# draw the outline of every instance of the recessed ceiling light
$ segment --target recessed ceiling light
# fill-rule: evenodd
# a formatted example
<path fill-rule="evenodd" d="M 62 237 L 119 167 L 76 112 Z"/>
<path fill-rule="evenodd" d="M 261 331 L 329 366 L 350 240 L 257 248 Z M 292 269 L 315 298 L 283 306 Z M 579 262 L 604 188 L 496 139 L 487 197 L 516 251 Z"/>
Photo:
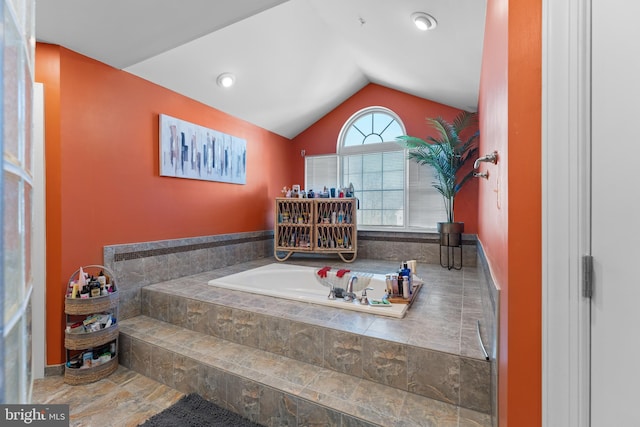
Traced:
<path fill-rule="evenodd" d="M 228 88 L 234 85 L 235 81 L 235 77 L 233 74 L 229 73 L 221 73 L 217 78 L 217 83 L 220 87 L 227 88 Z"/>
<path fill-rule="evenodd" d="M 411 19 L 414 24 L 419 30 L 423 31 L 427 31 L 436 28 L 437 24 L 436 19 L 432 16 L 423 12 L 416 12 L 411 15 Z"/>

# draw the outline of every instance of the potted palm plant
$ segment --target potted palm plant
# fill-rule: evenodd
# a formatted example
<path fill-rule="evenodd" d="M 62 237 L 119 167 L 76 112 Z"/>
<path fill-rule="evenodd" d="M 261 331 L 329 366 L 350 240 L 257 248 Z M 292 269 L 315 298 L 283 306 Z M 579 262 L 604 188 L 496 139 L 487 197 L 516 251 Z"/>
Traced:
<path fill-rule="evenodd" d="M 448 220 L 437 224 L 441 246 L 459 246 L 464 228 L 464 223 L 454 221 L 454 201 L 457 194 L 466 182 L 473 177 L 473 169 L 462 171 L 463 167 L 469 159 L 473 158 L 478 151 L 477 140 L 480 134 L 477 130 L 463 139 L 462 134 L 471 127 L 477 127 L 477 113 L 462 111 L 454 119 L 451 123 L 441 117 L 433 118 L 427 118 L 427 122 L 437 131 L 437 137 L 427 136 L 426 140 L 416 137 L 405 135 L 397 137 L 397 142 L 409 149 L 408 157 L 419 164 L 432 166 L 435 170 L 436 180 L 431 184 L 442 195 Z"/>

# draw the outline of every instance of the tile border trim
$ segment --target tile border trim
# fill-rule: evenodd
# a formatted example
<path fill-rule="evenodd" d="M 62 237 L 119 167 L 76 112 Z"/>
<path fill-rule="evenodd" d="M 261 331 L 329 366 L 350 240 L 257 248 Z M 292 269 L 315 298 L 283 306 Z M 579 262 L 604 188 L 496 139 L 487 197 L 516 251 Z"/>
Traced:
<path fill-rule="evenodd" d="M 135 251 L 118 253 L 114 254 L 113 262 L 116 262 L 128 260 L 146 258 L 156 256 L 172 254 L 212 248 L 236 244 L 250 243 L 272 239 L 273 237 L 269 235 L 262 235 L 264 236 L 234 238 L 227 240 L 223 240 L 208 242 L 161 248 Z"/>

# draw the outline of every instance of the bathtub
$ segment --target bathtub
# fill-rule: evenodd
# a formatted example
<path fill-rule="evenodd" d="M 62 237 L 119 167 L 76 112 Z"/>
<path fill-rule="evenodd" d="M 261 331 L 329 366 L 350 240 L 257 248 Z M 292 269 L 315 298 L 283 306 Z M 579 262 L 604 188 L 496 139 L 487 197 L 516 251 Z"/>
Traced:
<path fill-rule="evenodd" d="M 275 263 L 219 278 L 208 282 L 209 285 L 228 289 L 282 298 L 350 310 L 397 318 L 401 318 L 405 316 L 410 304 L 372 305 L 355 302 L 346 302 L 340 298 L 333 300 L 328 299 L 329 288 L 322 285 L 316 278 L 318 268 Z M 368 298 L 379 300 L 384 295 L 385 283 L 385 275 L 374 274 L 368 286 L 374 289 L 367 291 Z M 359 297 L 360 292 L 356 292 Z"/>

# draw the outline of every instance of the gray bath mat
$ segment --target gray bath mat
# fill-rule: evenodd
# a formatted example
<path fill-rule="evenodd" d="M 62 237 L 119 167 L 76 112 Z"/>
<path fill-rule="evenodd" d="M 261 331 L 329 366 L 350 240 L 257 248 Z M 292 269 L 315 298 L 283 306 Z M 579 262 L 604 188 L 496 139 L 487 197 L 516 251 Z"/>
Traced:
<path fill-rule="evenodd" d="M 197 394 L 189 394 L 182 398 L 172 406 L 153 416 L 138 427 L 249 427 L 259 427 L 261 426 L 239 415 L 208 401 Z"/>

